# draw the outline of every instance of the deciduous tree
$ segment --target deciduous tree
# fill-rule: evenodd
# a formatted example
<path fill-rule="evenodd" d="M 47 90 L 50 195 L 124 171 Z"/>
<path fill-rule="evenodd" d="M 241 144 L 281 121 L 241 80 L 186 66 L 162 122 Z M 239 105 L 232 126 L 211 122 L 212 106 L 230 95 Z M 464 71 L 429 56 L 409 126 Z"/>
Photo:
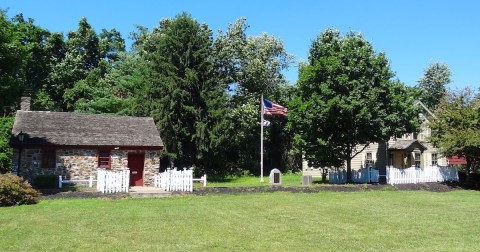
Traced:
<path fill-rule="evenodd" d="M 446 93 L 446 85 L 451 82 L 451 73 L 449 67 L 445 64 L 437 62 L 429 65 L 429 66 L 424 72 L 424 76 L 418 80 L 418 86 L 420 89 L 421 94 L 420 99 L 428 108 L 433 110 L 438 105 L 442 98 Z"/>
<path fill-rule="evenodd" d="M 319 167 L 330 166 L 341 166 L 346 163 L 347 171 L 347 181 L 351 183 L 351 160 L 371 143 L 386 141 L 391 137 L 414 131 L 418 125 L 417 112 L 413 105 L 414 97 L 410 97 L 408 89 L 400 82 L 391 80 L 394 76 L 384 53 L 376 53 L 371 45 L 362 35 L 351 32 L 342 37 L 337 30 L 329 29 L 319 35 L 312 44 L 308 61 L 300 69 L 298 88 L 298 95 L 290 105 L 290 125 L 296 134 L 295 139 L 299 145 L 310 165 Z"/>
<path fill-rule="evenodd" d="M 465 157 L 467 162 L 466 171 L 468 176 L 475 163 L 480 162 L 480 94 L 475 94 L 470 88 L 458 91 L 450 91 L 441 101 L 435 111 L 436 119 L 435 117 L 430 125 L 432 132 L 432 136 L 430 140 L 439 147 L 441 153 L 446 156 L 458 156 Z"/>

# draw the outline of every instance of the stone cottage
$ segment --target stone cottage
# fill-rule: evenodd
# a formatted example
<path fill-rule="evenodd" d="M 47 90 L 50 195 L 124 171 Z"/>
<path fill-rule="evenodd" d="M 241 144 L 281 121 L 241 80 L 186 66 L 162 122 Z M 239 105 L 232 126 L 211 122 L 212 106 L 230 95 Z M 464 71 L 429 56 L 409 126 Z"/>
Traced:
<path fill-rule="evenodd" d="M 14 150 L 13 165 L 19 175 L 27 179 L 32 179 L 39 174 L 52 174 L 61 175 L 68 179 L 76 180 L 81 179 L 88 179 L 91 175 L 95 176 L 98 168 L 102 168 L 114 170 L 130 168 L 130 186 L 153 186 L 154 175 L 159 171 L 160 163 L 159 151 L 163 149 L 163 144 L 152 118 L 148 117 L 139 117 L 87 114 L 68 112 L 28 111 L 28 106 L 22 106 L 22 110 L 17 111 L 14 124 L 10 143 Z"/>

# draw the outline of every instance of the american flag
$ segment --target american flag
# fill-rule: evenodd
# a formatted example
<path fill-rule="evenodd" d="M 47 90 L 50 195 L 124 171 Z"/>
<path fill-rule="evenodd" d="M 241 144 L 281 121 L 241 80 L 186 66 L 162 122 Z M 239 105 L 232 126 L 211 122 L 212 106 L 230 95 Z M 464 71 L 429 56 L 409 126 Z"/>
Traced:
<path fill-rule="evenodd" d="M 264 114 L 267 115 L 278 115 L 287 117 L 287 108 L 284 107 L 280 105 L 273 103 L 270 101 L 266 99 L 263 99 L 264 110 Z"/>

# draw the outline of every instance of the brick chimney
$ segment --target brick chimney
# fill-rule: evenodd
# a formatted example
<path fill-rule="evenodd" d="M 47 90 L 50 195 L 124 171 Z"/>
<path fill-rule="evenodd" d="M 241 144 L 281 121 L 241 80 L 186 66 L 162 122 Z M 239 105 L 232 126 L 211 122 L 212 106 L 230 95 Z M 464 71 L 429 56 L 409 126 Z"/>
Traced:
<path fill-rule="evenodd" d="M 31 97 L 21 97 L 20 108 L 20 110 L 25 111 L 30 111 L 31 103 Z"/>

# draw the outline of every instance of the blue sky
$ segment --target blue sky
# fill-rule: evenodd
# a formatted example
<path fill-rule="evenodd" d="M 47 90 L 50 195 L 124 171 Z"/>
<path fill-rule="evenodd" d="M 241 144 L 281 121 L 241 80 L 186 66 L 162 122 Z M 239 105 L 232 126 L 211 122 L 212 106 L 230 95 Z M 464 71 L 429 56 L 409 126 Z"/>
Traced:
<path fill-rule="evenodd" d="M 480 35 L 478 31 L 480 27 L 480 1 L 432 1 L 428 0 L 418 1 L 379 1 L 375 0 L 365 1 L 319 1 L 280 1 L 245 0 L 241 1 L 181 1 L 139 0 L 135 1 L 117 0 L 86 0 L 78 1 L 56 0 L 1 0 L 0 9 L 8 9 L 9 17 L 22 12 L 26 18 L 33 18 L 36 24 L 53 32 L 66 32 L 77 29 L 78 20 L 84 16 L 97 32 L 103 28 L 110 29 L 115 28 L 120 31 L 126 40 L 137 24 L 151 29 L 163 18 L 172 17 L 185 10 L 201 23 L 207 23 L 215 34 L 218 29 L 226 30 L 228 24 L 241 17 L 246 17 L 250 27 L 247 34 L 256 35 L 265 32 L 282 40 L 287 51 L 295 56 L 297 62 L 307 59 L 311 41 L 317 37 L 319 33 L 330 27 L 338 28 L 342 33 L 349 31 L 361 32 L 372 44 L 377 51 L 384 51 L 390 60 L 392 69 L 396 73 L 396 77 L 408 85 L 415 85 L 426 67 L 431 63 L 439 61 L 449 65 L 453 75 L 449 87 L 455 89 L 468 86 L 477 89 L 480 85 Z M 297 67 L 292 67 L 284 74 L 291 83 L 295 83 L 298 77 Z"/>

